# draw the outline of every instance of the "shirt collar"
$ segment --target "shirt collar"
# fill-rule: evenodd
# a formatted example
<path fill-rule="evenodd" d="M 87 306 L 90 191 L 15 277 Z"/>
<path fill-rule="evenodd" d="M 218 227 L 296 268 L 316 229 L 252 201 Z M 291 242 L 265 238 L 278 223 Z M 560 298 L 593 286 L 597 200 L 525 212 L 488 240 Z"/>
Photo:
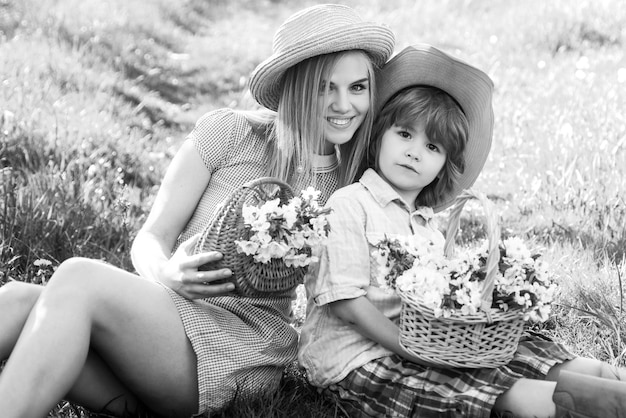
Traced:
<path fill-rule="evenodd" d="M 375 170 L 368 168 L 364 173 L 359 181 L 370 193 L 374 199 L 381 207 L 386 207 L 391 201 L 397 200 L 405 206 L 406 205 L 396 191 L 384 180 L 380 176 Z"/>
<path fill-rule="evenodd" d="M 409 207 L 400 196 L 375 170 L 368 168 L 364 173 L 359 181 L 370 193 L 374 199 L 381 207 L 385 207 L 392 202 L 396 202 L 410 212 Z M 434 212 L 432 208 L 424 206 L 421 206 L 411 213 L 412 216 L 419 215 L 426 221 L 428 221 L 434 217 Z"/>

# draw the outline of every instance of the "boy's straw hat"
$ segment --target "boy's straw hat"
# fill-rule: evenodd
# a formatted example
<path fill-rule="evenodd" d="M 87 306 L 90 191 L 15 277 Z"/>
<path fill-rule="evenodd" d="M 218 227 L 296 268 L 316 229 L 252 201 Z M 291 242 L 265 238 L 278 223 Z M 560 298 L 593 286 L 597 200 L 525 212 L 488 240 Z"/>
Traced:
<path fill-rule="evenodd" d="M 489 153 L 492 141 L 494 119 L 492 104 L 493 82 L 484 72 L 430 45 L 419 44 L 406 48 L 393 57 L 383 68 L 377 81 L 377 107 L 378 111 L 394 95 L 401 90 L 410 86 L 421 85 L 434 86 L 448 93 L 459 103 L 469 122 L 469 135 L 465 153 L 465 170 L 455 188 L 433 210 L 440 211 L 451 205 L 462 190 L 471 187 L 481 172 Z"/>
<path fill-rule="evenodd" d="M 306 59 L 319 55 L 348 50 L 359 49 L 367 52 L 375 65 L 382 66 L 392 54 L 395 43 L 393 32 L 385 26 L 376 23 L 363 21 L 353 9 L 344 5 L 330 4 L 323 4 L 304 9 L 291 16 L 278 29 L 273 40 L 273 55 L 258 65 L 251 75 L 250 90 L 254 98 L 262 105 L 272 110 L 277 110 L 281 91 L 281 81 L 285 70 Z"/>

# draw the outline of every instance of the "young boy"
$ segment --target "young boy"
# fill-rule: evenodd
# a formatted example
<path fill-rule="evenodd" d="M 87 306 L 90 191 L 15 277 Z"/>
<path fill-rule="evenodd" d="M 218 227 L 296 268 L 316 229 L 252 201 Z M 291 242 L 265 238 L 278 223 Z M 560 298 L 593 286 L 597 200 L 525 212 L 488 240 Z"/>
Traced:
<path fill-rule="evenodd" d="M 397 294 L 381 288 L 383 276 L 373 254 L 382 238 L 421 234 L 436 242 L 443 242 L 443 236 L 431 223 L 432 214 L 449 206 L 462 190 L 472 185 L 482 169 L 491 145 L 493 121 L 491 102 L 493 86 L 488 76 L 481 71 L 430 46 L 420 45 L 404 49 L 383 68 L 378 93 L 380 111 L 375 122 L 367 169 L 358 182 L 335 192 L 327 202 L 333 212 L 327 217 L 332 230 L 322 250 L 318 270 L 306 283 L 308 298 L 307 318 L 301 333 L 299 359 L 311 383 L 336 395 L 350 416 L 489 417 L 492 412 L 512 411 L 517 416 L 548 417 L 574 410 L 577 406 L 559 396 L 565 390 L 573 399 L 584 401 L 593 389 L 604 395 L 590 410 L 598 417 L 614 416 L 610 412 L 625 408 L 626 383 L 610 380 L 607 373 L 600 373 L 601 379 L 583 375 L 596 375 L 609 366 L 596 360 L 576 358 L 561 344 L 536 338 L 523 338 L 511 362 L 496 369 L 461 369 L 428 367 L 399 345 L 398 321 L 401 303 Z M 595 389 L 599 379 L 604 393 Z"/>

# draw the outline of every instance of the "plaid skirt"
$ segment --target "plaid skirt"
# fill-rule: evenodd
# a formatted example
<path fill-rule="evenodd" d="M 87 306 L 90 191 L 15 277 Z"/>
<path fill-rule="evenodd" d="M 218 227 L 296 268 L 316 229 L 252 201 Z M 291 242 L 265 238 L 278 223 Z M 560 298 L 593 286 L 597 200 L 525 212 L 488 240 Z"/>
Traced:
<path fill-rule="evenodd" d="M 563 345 L 546 339 L 540 336 L 530 334 L 523 337 L 511 362 L 498 368 L 488 369 L 446 369 L 425 367 L 405 360 L 397 355 L 382 358 L 372 361 L 353 371 L 343 380 L 330 386 L 326 390 L 331 396 L 335 397 L 350 417 L 410 417 L 431 418 L 458 417 L 489 418 L 497 397 L 508 390 L 518 379 L 525 378 L 543 380 L 551 367 L 576 357 Z"/>

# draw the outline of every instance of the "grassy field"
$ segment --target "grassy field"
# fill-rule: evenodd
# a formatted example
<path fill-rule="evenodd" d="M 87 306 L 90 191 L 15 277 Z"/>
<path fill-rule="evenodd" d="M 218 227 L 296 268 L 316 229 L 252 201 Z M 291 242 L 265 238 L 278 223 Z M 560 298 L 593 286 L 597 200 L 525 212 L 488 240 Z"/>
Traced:
<path fill-rule="evenodd" d="M 0 0 L 0 285 L 14 279 L 44 284 L 60 261 L 74 255 L 99 258 L 132 270 L 128 250 L 135 232 L 143 222 L 167 164 L 198 117 L 205 111 L 225 106 L 244 107 L 249 104 L 243 92 L 251 69 L 271 52 L 271 35 L 284 18 L 313 1 L 263 0 L 107 0 L 48 0 L 43 6 L 35 0 Z M 415 42 L 430 42 L 486 70 L 495 82 L 495 133 L 491 156 L 475 187 L 489 194 L 501 209 L 503 230 L 541 246 L 562 288 L 552 318 L 543 329 L 568 345 L 577 353 L 626 366 L 626 335 L 622 297 L 626 247 L 626 28 L 626 3 L 620 0 L 566 0 L 513 2 L 478 0 L 413 1 L 403 0 L 342 1 L 356 8 L 365 18 L 387 23 L 397 35 L 397 50 Z M 333 403 L 318 396 L 293 369 L 276 398 L 226 411 L 222 417 L 342 416 Z M 87 417 L 89 412 L 63 402 L 50 417 Z M 467 227 L 466 239 L 480 233 Z M 302 320 L 302 300 L 294 306 Z M 480 213 L 469 210 L 467 216 L 480 218 Z"/>

